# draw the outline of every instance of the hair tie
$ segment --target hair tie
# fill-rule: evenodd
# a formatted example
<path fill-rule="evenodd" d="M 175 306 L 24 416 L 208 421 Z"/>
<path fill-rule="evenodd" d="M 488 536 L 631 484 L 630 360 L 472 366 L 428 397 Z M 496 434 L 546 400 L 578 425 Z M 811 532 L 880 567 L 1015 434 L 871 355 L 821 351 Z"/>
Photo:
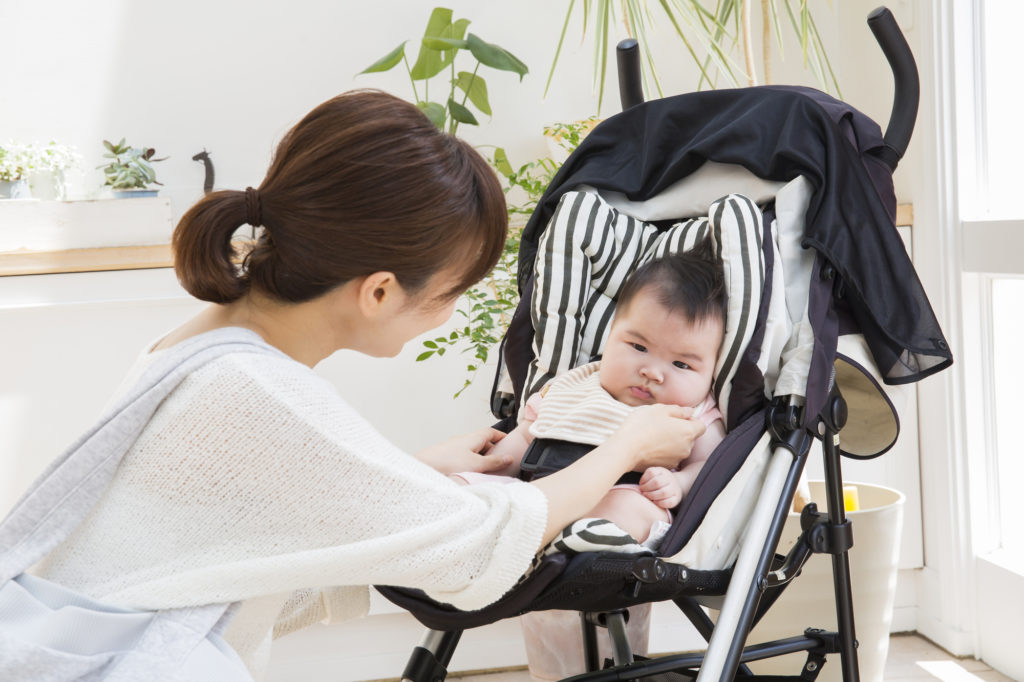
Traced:
<path fill-rule="evenodd" d="M 262 225 L 262 214 L 260 197 L 258 191 L 251 187 L 247 187 L 245 191 L 246 207 L 246 222 L 253 227 L 258 227 Z"/>

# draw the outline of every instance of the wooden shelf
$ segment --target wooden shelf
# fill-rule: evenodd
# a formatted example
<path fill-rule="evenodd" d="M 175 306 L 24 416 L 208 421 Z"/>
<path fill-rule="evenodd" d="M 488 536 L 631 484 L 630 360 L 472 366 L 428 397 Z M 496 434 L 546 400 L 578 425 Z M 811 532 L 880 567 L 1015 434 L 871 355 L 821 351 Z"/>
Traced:
<path fill-rule="evenodd" d="M 913 226 L 913 204 L 899 204 L 897 207 L 897 212 L 895 224 L 898 227 L 909 226 Z"/>
<path fill-rule="evenodd" d="M 57 251 L 25 251 L 0 253 L 0 277 L 7 276 L 51 274 L 163 268 L 173 267 L 173 257 L 169 244 L 79 249 Z M 913 204 L 900 204 L 897 210 L 896 226 L 909 226 L 913 224 Z"/>
<path fill-rule="evenodd" d="M 78 249 L 58 251 L 28 251 L 0 253 L 0 276 L 32 275 L 160 268 L 173 267 L 173 259 L 170 244 L 147 246 L 132 246 Z"/>

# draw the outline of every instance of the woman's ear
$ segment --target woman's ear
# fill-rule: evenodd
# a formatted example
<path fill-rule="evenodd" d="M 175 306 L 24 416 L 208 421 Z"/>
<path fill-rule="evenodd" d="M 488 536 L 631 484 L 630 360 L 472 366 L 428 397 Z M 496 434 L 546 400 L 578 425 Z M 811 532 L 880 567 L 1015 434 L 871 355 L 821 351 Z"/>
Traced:
<path fill-rule="evenodd" d="M 362 313 L 368 317 L 376 317 L 394 308 L 395 304 L 401 304 L 404 299 L 404 293 L 398 284 L 396 276 L 390 272 L 382 271 L 373 273 L 365 277 L 357 287 L 357 304 Z"/>

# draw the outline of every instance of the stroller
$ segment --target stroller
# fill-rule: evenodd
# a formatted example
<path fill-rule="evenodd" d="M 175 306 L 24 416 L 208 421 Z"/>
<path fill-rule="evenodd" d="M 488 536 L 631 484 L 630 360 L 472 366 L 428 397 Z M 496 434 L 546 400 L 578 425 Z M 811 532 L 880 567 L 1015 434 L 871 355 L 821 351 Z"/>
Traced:
<path fill-rule="evenodd" d="M 546 554 L 517 586 L 495 604 L 465 613 L 408 588 L 380 587 L 381 592 L 432 630 L 414 651 L 402 677 L 423 682 L 443 680 L 462 631 L 532 611 L 563 609 L 580 611 L 586 673 L 570 679 L 593 681 L 657 678 L 679 680 L 815 680 L 829 655 L 839 653 L 844 681 L 859 680 L 848 552 L 854 540 L 843 502 L 841 456 L 869 458 L 886 452 L 898 438 L 899 421 L 874 372 L 889 384 L 912 383 L 950 366 L 953 358 L 894 226 L 896 203 L 890 177 L 909 141 L 917 111 L 918 81 L 913 57 L 889 10 L 880 7 L 867 19 L 895 75 L 895 104 L 884 138 L 877 124 L 844 103 L 808 88 L 770 86 L 689 94 L 642 103 L 636 41 L 619 46 L 620 89 L 624 111 L 596 127 L 558 172 L 522 233 L 518 279 L 522 300 L 504 339 L 492 407 L 507 429 L 514 425 L 517 408 L 549 379 L 600 354 L 620 282 L 642 261 L 687 248 L 708 235 L 724 267 L 728 296 L 725 338 L 712 387 L 728 432 L 700 473 L 654 556 L 599 552 Z M 782 640 L 745 647 L 746 636 L 814 552 L 832 555 L 838 631 L 811 629 Z M 672 600 L 708 642 L 707 652 L 647 659 L 633 656 L 625 633 L 626 608 L 635 604 Z M 775 554 L 780 535 L 814 438 L 822 440 L 828 512 L 809 503 L 800 514 L 802 535 L 785 557 Z M 803 668 L 786 677 L 754 676 L 747 662 L 806 651 Z M 602 667 L 596 649 L 596 627 L 608 628 L 613 658 Z M 719 611 L 714 623 L 701 606 Z"/>

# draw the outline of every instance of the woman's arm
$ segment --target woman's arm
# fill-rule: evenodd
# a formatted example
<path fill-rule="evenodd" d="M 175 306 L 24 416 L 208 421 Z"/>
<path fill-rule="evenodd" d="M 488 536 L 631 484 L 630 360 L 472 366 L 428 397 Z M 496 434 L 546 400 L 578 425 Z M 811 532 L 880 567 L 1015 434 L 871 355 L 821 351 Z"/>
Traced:
<path fill-rule="evenodd" d="M 637 408 L 609 440 L 561 471 L 531 482 L 544 493 L 548 501 L 548 514 L 543 544 L 550 542 L 562 529 L 594 507 L 614 484 L 623 473 L 653 466 L 673 467 L 679 462 L 680 452 L 689 453 L 695 440 L 706 430 L 702 421 L 689 418 L 693 409 L 667 405 L 653 405 Z"/>
<path fill-rule="evenodd" d="M 462 435 L 456 436 L 424 449 L 415 454 L 416 458 L 443 474 L 449 474 L 467 471 L 498 474 L 511 465 L 519 466 L 508 449 L 501 446 L 507 435 L 488 426 Z"/>
<path fill-rule="evenodd" d="M 484 473 L 501 476 L 518 477 L 522 458 L 533 439 L 529 429 L 536 419 L 542 391 L 531 396 L 521 413 L 517 427 L 507 434 L 493 429 L 484 429 L 450 439 L 418 453 L 416 457 L 444 474 L 454 474 L 467 472 Z"/>

